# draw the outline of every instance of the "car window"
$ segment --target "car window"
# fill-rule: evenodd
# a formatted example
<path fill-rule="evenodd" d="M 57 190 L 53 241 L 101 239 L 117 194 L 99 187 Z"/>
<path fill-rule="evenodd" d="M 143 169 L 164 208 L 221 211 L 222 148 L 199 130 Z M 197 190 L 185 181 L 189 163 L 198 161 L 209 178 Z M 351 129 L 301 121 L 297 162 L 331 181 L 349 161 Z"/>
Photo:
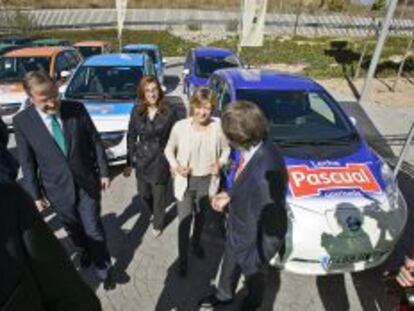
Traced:
<path fill-rule="evenodd" d="M 50 57 L 0 57 L 0 82 L 9 81 L 21 81 L 28 72 L 33 71 L 43 71 L 49 74 L 50 62 Z"/>
<path fill-rule="evenodd" d="M 65 53 L 59 53 L 56 59 L 55 72 L 55 78 L 59 79 L 59 75 L 62 71 L 67 70 L 69 70 L 70 66 L 69 63 L 69 59 L 63 54 Z"/>
<path fill-rule="evenodd" d="M 196 58 L 195 67 L 195 72 L 196 76 L 203 78 L 209 78 L 210 76 L 215 70 L 227 68 L 240 67 L 241 65 L 239 61 L 235 55 L 231 55 L 224 57 L 210 57 L 200 56 Z"/>
<path fill-rule="evenodd" d="M 270 129 L 270 133 L 273 139 L 278 140 L 305 140 L 311 142 L 322 140 L 333 140 L 345 137 L 354 137 L 354 131 L 346 120 L 346 117 L 333 100 L 325 92 L 321 91 L 310 92 L 293 90 L 295 91 L 240 89 L 236 91 L 236 100 L 246 100 L 256 103 L 262 110 L 269 121 Z"/>
<path fill-rule="evenodd" d="M 79 61 L 78 53 L 77 52 L 73 50 L 74 51 L 66 51 L 64 54 L 68 61 L 68 68 L 69 70 L 73 70 L 78 65 Z"/>
<path fill-rule="evenodd" d="M 326 119 L 327 121 L 331 123 L 335 123 L 335 116 L 333 112 L 329 107 L 324 100 L 319 94 L 315 93 L 310 93 L 309 96 L 310 109 L 321 117 Z"/>
<path fill-rule="evenodd" d="M 93 100 L 97 99 L 100 100 L 104 99 L 119 100 L 134 100 L 137 96 L 137 86 L 143 74 L 143 68 L 138 66 L 81 66 L 76 71 L 68 87 L 65 95 L 67 98 Z"/>

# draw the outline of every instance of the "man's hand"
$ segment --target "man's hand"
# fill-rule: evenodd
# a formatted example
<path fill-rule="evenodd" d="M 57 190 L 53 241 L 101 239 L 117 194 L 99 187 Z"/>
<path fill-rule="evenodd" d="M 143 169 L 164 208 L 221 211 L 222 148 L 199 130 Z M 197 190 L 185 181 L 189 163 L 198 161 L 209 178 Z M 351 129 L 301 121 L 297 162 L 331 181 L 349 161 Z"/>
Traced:
<path fill-rule="evenodd" d="M 223 212 L 225 208 L 229 203 L 230 201 L 230 197 L 227 192 L 220 192 L 211 199 L 211 204 L 213 209 L 218 212 Z"/>
<path fill-rule="evenodd" d="M 211 174 L 215 176 L 218 176 L 220 172 L 220 165 L 217 161 L 216 163 L 212 163 L 209 167 L 210 171 Z"/>
<path fill-rule="evenodd" d="M 132 171 L 132 167 L 130 166 L 126 166 L 123 171 L 123 176 L 125 177 L 129 177 L 131 175 Z"/>
<path fill-rule="evenodd" d="M 49 207 L 50 207 L 50 203 L 46 198 L 42 198 L 34 201 L 37 209 L 40 213 L 41 212 L 45 209 Z"/>
<path fill-rule="evenodd" d="M 401 267 L 399 273 L 396 278 L 399 284 L 403 287 L 413 287 L 414 285 L 414 277 L 412 273 L 413 270 L 414 272 L 414 259 L 406 259 L 405 264 L 405 265 Z"/>
<path fill-rule="evenodd" d="M 177 166 L 172 168 L 172 172 L 174 176 L 177 174 L 182 175 L 180 176 L 186 177 L 188 176 L 190 172 L 190 168 L 188 167 L 186 167 L 178 165 Z"/>
<path fill-rule="evenodd" d="M 101 180 L 101 188 L 103 192 L 104 190 L 104 192 L 109 189 L 109 188 L 111 184 L 110 178 L 108 177 L 102 177 Z"/>

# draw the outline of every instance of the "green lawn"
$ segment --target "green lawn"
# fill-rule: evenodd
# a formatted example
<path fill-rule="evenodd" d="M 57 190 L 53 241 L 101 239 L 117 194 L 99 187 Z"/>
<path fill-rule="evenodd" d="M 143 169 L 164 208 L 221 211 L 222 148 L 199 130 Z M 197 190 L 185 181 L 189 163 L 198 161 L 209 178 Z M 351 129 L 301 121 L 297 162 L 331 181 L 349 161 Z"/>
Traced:
<path fill-rule="evenodd" d="M 366 38 L 309 37 L 297 36 L 295 37 L 265 37 L 264 47 L 252 48 L 243 48 L 241 57 L 248 63 L 255 66 L 267 64 L 298 64 L 306 66 L 302 73 L 315 78 L 325 78 L 342 77 L 345 71 L 352 76 L 352 67 L 356 67 L 364 43 Z M 197 44 L 175 36 L 166 31 L 143 31 L 125 30 L 123 36 L 123 44 L 132 43 L 152 43 L 159 44 L 165 56 L 184 56 L 190 48 L 197 46 Z M 29 35 L 45 38 L 49 37 L 67 39 L 73 42 L 84 40 L 103 40 L 110 41 L 115 49 L 118 49 L 117 33 L 115 29 L 83 30 L 70 30 L 33 33 Z M 378 76 L 394 76 L 398 68 L 398 64 L 391 62 L 389 58 L 396 55 L 403 55 L 410 37 L 388 37 L 378 70 Z M 210 46 L 226 47 L 236 50 L 238 40 L 235 36 L 224 40 L 211 43 Z M 370 38 L 368 48 L 361 74 L 363 76 L 368 66 L 375 44 L 375 38 Z M 405 66 L 407 72 L 414 73 L 414 63 L 411 57 Z"/>
<path fill-rule="evenodd" d="M 364 38 L 345 38 L 323 37 L 314 38 L 297 36 L 298 37 L 287 37 L 265 38 L 264 46 L 255 48 L 243 48 L 241 56 L 248 63 L 255 66 L 259 66 L 265 64 L 276 64 L 280 63 L 289 64 L 298 64 L 305 65 L 304 74 L 317 78 L 343 77 L 344 71 L 353 76 L 352 67 L 355 69 L 358 62 L 366 39 Z M 384 49 L 378 71 L 378 76 L 394 76 L 399 66 L 389 61 L 389 56 L 403 55 L 409 40 L 409 37 L 390 37 L 387 41 Z M 375 45 L 375 38 L 370 38 L 365 60 L 362 67 L 361 76 L 367 70 Z M 211 46 L 225 47 L 235 49 L 237 48 L 237 38 L 233 38 L 212 43 Z M 413 60 L 409 59 L 406 68 L 408 71 L 413 72 Z"/>

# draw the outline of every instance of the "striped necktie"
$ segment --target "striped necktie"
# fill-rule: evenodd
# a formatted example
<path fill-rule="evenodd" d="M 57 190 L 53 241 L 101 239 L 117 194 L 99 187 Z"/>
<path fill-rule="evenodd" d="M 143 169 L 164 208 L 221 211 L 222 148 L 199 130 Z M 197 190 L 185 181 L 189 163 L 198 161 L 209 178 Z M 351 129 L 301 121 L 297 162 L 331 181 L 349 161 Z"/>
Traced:
<path fill-rule="evenodd" d="M 235 174 L 235 179 L 237 179 L 243 170 L 245 165 L 243 164 L 245 164 L 245 160 L 243 154 L 243 152 L 240 152 L 240 155 Z"/>
<path fill-rule="evenodd" d="M 62 128 L 61 127 L 55 114 L 54 114 L 50 116 L 51 121 L 51 125 L 52 135 L 57 144 L 64 155 L 66 158 L 67 154 L 67 150 L 66 143 Z"/>

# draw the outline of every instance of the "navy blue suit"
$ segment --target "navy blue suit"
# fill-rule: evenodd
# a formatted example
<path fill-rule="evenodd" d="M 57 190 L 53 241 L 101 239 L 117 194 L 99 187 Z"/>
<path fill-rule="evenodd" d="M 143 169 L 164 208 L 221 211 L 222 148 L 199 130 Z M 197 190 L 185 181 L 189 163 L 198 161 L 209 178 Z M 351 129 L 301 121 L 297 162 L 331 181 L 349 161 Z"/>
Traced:
<path fill-rule="evenodd" d="M 270 142 L 264 142 L 256 151 L 253 156 L 235 180 L 229 193 L 230 197 L 230 203 L 228 207 L 227 230 L 225 249 L 221 274 L 218 289 L 218 298 L 223 300 L 232 299 L 240 274 L 245 274 L 249 291 L 248 301 L 251 305 L 251 310 L 255 309 L 261 302 L 264 283 L 263 271 L 270 259 L 282 248 L 287 228 L 287 217 L 285 207 L 285 196 L 287 181 L 287 174 L 283 160 L 278 151 Z"/>
<path fill-rule="evenodd" d="M 109 256 L 106 246 L 105 236 L 100 217 L 100 177 L 108 177 L 108 168 L 106 156 L 98 134 L 85 108 L 81 103 L 61 101 L 60 114 L 68 153 L 66 157 L 57 144 L 33 105 L 18 114 L 14 119 L 14 126 L 19 157 L 19 161 L 23 171 L 24 186 L 35 200 L 45 196 L 56 210 L 58 218 L 63 225 L 76 246 L 89 253 L 96 266 L 100 269 L 105 269 L 109 264 Z"/>

